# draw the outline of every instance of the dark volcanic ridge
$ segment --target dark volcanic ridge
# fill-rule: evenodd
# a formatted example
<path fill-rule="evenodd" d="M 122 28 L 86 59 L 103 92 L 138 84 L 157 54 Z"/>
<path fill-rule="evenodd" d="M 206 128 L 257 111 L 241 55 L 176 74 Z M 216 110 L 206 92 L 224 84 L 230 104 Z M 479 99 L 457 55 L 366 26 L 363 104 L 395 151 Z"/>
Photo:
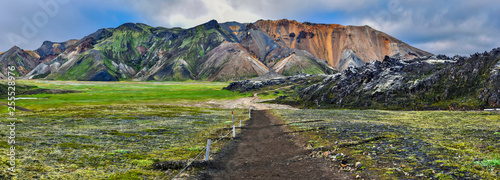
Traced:
<path fill-rule="evenodd" d="M 391 36 L 366 26 L 344 26 L 336 24 L 321 24 L 301 23 L 286 19 L 274 21 L 262 20 L 252 23 L 243 23 L 233 22 L 219 23 L 213 20 L 190 29 L 153 27 L 140 23 L 127 23 L 115 28 L 104 28 L 80 39 L 57 42 L 46 41 L 35 51 L 26 51 L 17 47 L 0 54 L 0 78 L 5 78 L 6 67 L 10 65 L 17 67 L 17 76 L 30 79 L 108 81 L 127 80 L 159 81 L 182 80 L 232 81 L 258 77 L 266 74 L 265 78 L 269 78 L 267 72 L 275 72 L 280 75 L 290 76 L 302 73 L 313 74 L 332 74 L 353 66 L 360 66 L 367 62 L 382 60 L 384 56 L 408 59 L 430 57 L 432 54 L 410 46 Z"/>
<path fill-rule="evenodd" d="M 434 56 L 430 58 L 419 58 L 411 60 L 406 60 L 398 58 L 391 58 L 386 56 L 382 62 L 378 61 L 369 62 L 359 67 L 350 67 L 342 72 L 330 75 L 300 76 L 294 76 L 278 79 L 259 81 L 241 81 L 231 83 L 226 89 L 243 92 L 250 91 L 257 91 L 266 87 L 291 85 L 287 95 L 277 98 L 275 102 L 306 108 L 334 108 L 416 110 L 437 109 L 460 110 L 495 108 L 500 107 L 500 47 L 488 52 L 474 54 L 469 57 L 458 57 L 451 58 L 444 56 Z"/>

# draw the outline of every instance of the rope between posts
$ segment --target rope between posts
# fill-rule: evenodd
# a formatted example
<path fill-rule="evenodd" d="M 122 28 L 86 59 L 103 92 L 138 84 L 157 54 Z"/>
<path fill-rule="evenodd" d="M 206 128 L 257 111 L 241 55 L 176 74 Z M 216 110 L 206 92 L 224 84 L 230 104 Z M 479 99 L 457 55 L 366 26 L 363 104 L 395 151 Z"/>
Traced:
<path fill-rule="evenodd" d="M 173 179 L 177 178 L 180 174 L 186 170 L 204 151 L 205 149 L 206 151 L 206 145 L 197 156 L 182 169 L 176 176 L 171 179 Z M 232 131 L 231 129 L 228 133 L 217 140 L 213 143 L 211 144 L 216 144 L 218 142 L 222 139 L 229 135 Z"/>
<path fill-rule="evenodd" d="M 227 136 L 233 131 L 231 129 L 228 133 L 217 140 L 212 144 L 215 144 L 216 143 Z"/>
<path fill-rule="evenodd" d="M 203 152 L 206 148 L 207 147 L 203 148 L 204 149 L 200 151 L 202 152 L 198 153 L 198 154 L 195 158 L 184 167 L 174 178 L 171 179 L 174 179 L 178 177 L 176 176 L 178 176 L 190 166 Z"/>

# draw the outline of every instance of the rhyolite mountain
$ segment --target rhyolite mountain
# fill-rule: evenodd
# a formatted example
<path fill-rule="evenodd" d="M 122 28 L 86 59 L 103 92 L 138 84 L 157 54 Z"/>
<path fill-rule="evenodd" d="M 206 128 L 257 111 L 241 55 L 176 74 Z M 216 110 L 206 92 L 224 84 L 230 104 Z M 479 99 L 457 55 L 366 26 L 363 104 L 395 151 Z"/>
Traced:
<path fill-rule="evenodd" d="M 323 24 L 301 23 L 289 20 L 260 20 L 254 23 L 245 23 L 231 22 L 220 23 L 214 20 L 190 29 L 154 27 L 139 23 L 127 23 L 115 28 L 103 28 L 81 39 L 58 43 L 46 41 L 37 50 L 17 54 L 25 61 L 33 62 L 35 66 L 29 63 L 14 64 L 24 72 L 19 75 L 30 79 L 77 80 L 105 81 L 128 80 L 162 81 L 173 80 L 233 81 L 257 77 L 267 73 L 276 73 L 284 75 L 293 75 L 301 73 L 314 74 L 331 74 L 352 66 L 360 66 L 367 62 L 382 60 L 384 56 L 409 59 L 432 56 L 432 54 L 410 46 L 391 36 L 366 26 L 345 26 L 334 24 Z M 9 50 L 0 57 L 2 67 L 11 62 L 14 56 Z M 7 72 L 2 68 L 2 73 Z"/>

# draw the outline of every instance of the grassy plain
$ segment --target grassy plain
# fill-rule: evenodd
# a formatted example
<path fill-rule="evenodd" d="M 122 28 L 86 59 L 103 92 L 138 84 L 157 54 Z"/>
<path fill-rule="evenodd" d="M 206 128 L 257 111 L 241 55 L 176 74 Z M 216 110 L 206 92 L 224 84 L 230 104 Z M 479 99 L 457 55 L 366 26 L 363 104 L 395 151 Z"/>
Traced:
<path fill-rule="evenodd" d="M 350 157 L 342 163 L 353 164 L 359 161 L 364 166 L 355 172 L 363 177 L 370 177 L 376 175 L 383 179 L 416 179 L 420 178 L 455 179 L 498 179 L 500 175 L 500 113 L 496 112 L 472 111 L 396 111 L 362 110 L 274 110 L 274 113 L 280 117 L 301 134 L 309 138 L 311 148 L 330 147 L 321 151 L 334 150 L 338 153 L 344 153 Z"/>
<path fill-rule="evenodd" d="M 93 82 L 71 81 L 18 81 L 20 84 L 36 86 L 41 89 L 48 89 L 71 90 L 80 91 L 80 93 L 52 94 L 18 95 L 18 97 L 40 98 L 38 99 L 26 99 L 17 101 L 16 105 L 27 109 L 38 110 L 53 108 L 73 106 L 98 105 L 129 104 L 164 104 L 195 103 L 211 100 L 237 99 L 237 98 L 250 96 L 250 94 L 243 94 L 224 90 L 220 90 L 229 84 L 227 83 L 189 82 Z M 8 109 L 0 109 L 0 113 L 5 113 Z"/>
<path fill-rule="evenodd" d="M 170 179 L 178 170 L 167 172 L 153 169 L 152 165 L 156 162 L 186 160 L 191 159 L 203 149 L 207 138 L 214 139 L 230 131 L 222 128 L 230 126 L 231 117 L 230 110 L 204 107 L 185 107 L 213 100 L 222 100 L 239 98 L 250 95 L 221 90 L 228 83 L 170 82 L 166 83 L 148 82 L 113 82 L 109 83 L 97 82 L 53 81 L 17 81 L 21 83 L 45 89 L 75 90 L 79 93 L 21 95 L 17 97 L 40 98 L 38 99 L 23 99 L 16 101 L 16 105 L 33 111 L 16 111 L 18 120 L 16 124 L 16 173 L 2 173 L 0 178 L 35 179 L 142 179 L 147 178 Z M 7 142 L 8 131 L 1 131 L 0 154 L 7 154 L 10 146 Z M 235 109 L 235 119 L 247 120 L 247 110 Z M 10 121 L 7 120 L 4 106 L 0 128 L 5 130 Z M 8 156 L 1 155 L 0 169 L 6 169 Z M 219 143 L 212 147 L 214 152 L 223 144 Z"/>

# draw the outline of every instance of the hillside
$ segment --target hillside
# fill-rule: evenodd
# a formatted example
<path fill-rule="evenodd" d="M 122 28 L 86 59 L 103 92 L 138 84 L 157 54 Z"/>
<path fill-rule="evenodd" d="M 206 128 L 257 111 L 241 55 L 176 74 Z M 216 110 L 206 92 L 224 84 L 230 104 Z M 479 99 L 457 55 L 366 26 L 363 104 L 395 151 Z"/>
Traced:
<path fill-rule="evenodd" d="M 287 76 L 303 73 L 312 74 L 331 74 L 352 66 L 360 66 L 366 62 L 380 60 L 387 55 L 393 57 L 411 59 L 418 57 L 427 57 L 431 54 L 408 45 L 384 33 L 365 26 L 350 26 L 303 23 L 287 20 L 270 21 L 260 20 L 254 23 L 245 23 L 231 22 L 221 23 L 213 20 L 190 29 L 155 27 L 140 23 L 127 23 L 115 28 L 103 28 L 81 39 L 62 42 L 45 41 L 42 46 L 31 53 L 28 59 L 35 62 L 35 67 L 23 67 L 25 71 L 22 75 L 29 79 L 110 81 L 124 80 L 159 81 L 179 80 L 232 81 L 258 77 L 270 71 Z"/>

